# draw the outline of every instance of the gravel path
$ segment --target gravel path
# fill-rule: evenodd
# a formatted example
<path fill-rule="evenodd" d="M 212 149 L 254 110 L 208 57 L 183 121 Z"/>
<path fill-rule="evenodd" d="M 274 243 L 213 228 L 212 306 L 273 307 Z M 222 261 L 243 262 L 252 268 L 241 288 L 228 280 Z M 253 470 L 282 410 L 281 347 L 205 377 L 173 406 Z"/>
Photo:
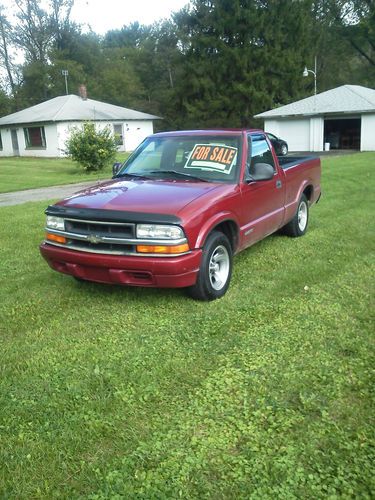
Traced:
<path fill-rule="evenodd" d="M 26 190 L 0 194 L 0 207 L 20 204 L 28 202 L 38 201 L 52 199 L 62 199 L 84 188 L 95 185 L 98 182 L 92 181 L 88 182 L 85 182 L 73 184 Z"/>

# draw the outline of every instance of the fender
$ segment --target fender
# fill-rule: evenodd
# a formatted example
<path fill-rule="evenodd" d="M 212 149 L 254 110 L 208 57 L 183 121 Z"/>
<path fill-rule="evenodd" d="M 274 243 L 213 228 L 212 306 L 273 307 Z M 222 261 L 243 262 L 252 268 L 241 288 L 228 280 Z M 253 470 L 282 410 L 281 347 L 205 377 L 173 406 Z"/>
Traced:
<path fill-rule="evenodd" d="M 237 216 L 231 212 L 225 211 L 216 214 L 210 218 L 202 225 L 195 243 L 195 248 L 202 248 L 209 233 L 218 225 L 223 222 L 229 221 L 235 223 L 238 229 L 240 227 L 239 222 Z"/>
<path fill-rule="evenodd" d="M 307 186 L 312 185 L 313 185 L 311 179 L 306 179 L 308 180 L 304 180 L 296 193 L 295 197 L 288 203 L 285 207 L 284 219 L 282 225 L 284 225 L 290 221 L 294 216 L 296 212 L 298 203 L 303 193 Z"/>
<path fill-rule="evenodd" d="M 313 183 L 311 178 L 304 180 L 299 190 L 298 189 L 297 197 L 295 201 L 297 204 L 305 190 L 309 185 L 313 186 Z"/>
<path fill-rule="evenodd" d="M 298 203 L 303 193 L 308 186 L 315 186 L 311 178 L 304 180 L 297 192 L 296 195 L 297 196 L 293 199 L 292 203 L 289 204 L 289 207 L 293 205 L 293 206 L 297 206 Z"/>

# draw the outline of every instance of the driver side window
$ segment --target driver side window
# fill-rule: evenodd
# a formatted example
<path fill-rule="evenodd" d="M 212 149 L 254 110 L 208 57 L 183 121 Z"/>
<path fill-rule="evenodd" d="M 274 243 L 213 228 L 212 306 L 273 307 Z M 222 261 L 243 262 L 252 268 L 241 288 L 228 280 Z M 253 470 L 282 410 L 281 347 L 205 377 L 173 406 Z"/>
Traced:
<path fill-rule="evenodd" d="M 275 164 L 272 153 L 266 140 L 265 136 L 261 134 L 255 134 L 248 137 L 248 146 L 249 156 L 248 161 L 250 174 L 252 174 L 254 170 L 254 165 L 257 163 L 265 163 L 271 165 L 276 172 Z"/>

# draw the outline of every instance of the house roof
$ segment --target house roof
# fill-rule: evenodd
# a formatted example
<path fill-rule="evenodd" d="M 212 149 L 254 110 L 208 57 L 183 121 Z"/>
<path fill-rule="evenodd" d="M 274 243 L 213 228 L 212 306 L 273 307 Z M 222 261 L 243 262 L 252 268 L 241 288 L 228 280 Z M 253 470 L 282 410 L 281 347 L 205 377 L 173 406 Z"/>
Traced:
<path fill-rule="evenodd" d="M 283 106 L 255 115 L 256 118 L 262 118 L 283 117 L 303 115 L 315 115 L 335 113 L 375 112 L 375 90 L 361 86 L 355 85 L 344 85 L 339 87 L 320 93 L 315 96 L 311 96 L 287 105 Z"/>
<path fill-rule="evenodd" d="M 135 120 L 149 120 L 160 119 L 159 117 L 130 109 L 90 99 L 85 100 L 75 95 L 67 95 L 57 97 L 36 105 L 0 118 L 0 125 L 26 124 L 31 123 L 74 121 L 92 121 Z"/>

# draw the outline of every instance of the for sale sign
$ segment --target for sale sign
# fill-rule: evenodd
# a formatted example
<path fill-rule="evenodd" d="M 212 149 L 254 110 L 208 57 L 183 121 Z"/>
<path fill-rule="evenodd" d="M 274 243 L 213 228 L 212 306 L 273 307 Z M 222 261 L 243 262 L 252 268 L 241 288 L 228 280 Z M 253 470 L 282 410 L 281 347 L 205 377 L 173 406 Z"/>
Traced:
<path fill-rule="evenodd" d="M 193 149 L 185 165 L 185 168 L 197 168 L 207 170 L 214 170 L 229 174 L 236 160 L 238 149 L 233 147 L 224 145 L 196 144 Z"/>

